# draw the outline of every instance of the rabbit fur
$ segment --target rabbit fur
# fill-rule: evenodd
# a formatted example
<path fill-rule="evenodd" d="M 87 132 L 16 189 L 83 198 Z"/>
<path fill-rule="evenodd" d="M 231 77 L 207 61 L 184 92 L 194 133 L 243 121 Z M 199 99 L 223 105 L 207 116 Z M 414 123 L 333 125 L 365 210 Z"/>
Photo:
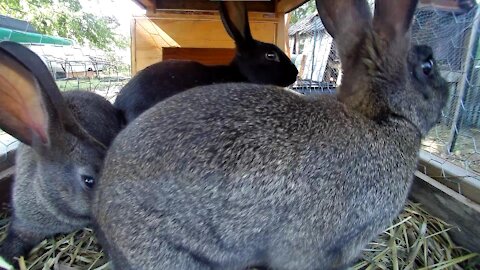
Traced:
<path fill-rule="evenodd" d="M 0 255 L 10 262 L 14 262 L 14 258 L 25 254 L 35 245 L 45 238 L 58 233 L 68 233 L 90 224 L 90 195 L 93 184 L 100 171 L 107 148 L 121 127 L 121 115 L 109 101 L 94 93 L 85 91 L 69 91 L 61 94 L 48 70 L 38 56 L 22 45 L 12 42 L 0 42 L 0 127 L 21 141 L 16 153 L 16 168 L 12 194 L 12 217 L 6 238 L 0 244 Z"/>
<path fill-rule="evenodd" d="M 93 210 L 96 231 L 116 269 L 244 269 L 255 265 L 275 269 L 346 269 L 357 257 L 364 246 L 386 228 L 403 207 L 412 182 L 421 140 L 439 119 L 448 95 L 447 83 L 440 75 L 430 47 L 410 45 L 409 28 L 418 1 L 376 1 L 373 19 L 366 1 L 354 0 L 317 0 L 317 6 L 324 25 L 337 43 L 344 72 L 344 77 L 338 96 L 326 95 L 306 97 L 278 87 L 245 83 L 219 84 L 194 88 L 174 96 L 156 105 L 137 118 L 117 136 L 108 153 L 94 199 Z"/>
<path fill-rule="evenodd" d="M 140 114 L 160 101 L 193 87 L 225 82 L 251 82 L 263 84 L 271 84 L 281 86 L 287 86 L 293 83 L 296 79 L 298 72 L 295 66 L 282 50 L 273 44 L 261 42 L 253 39 L 249 27 L 247 11 L 244 3 L 237 1 L 221 1 L 220 6 L 220 14 L 226 30 L 235 41 L 236 51 L 235 57 L 229 65 L 209 66 L 193 61 L 181 60 L 166 60 L 147 67 L 134 76 L 121 90 L 115 101 L 114 106 L 123 112 L 127 123 L 129 123 Z"/>

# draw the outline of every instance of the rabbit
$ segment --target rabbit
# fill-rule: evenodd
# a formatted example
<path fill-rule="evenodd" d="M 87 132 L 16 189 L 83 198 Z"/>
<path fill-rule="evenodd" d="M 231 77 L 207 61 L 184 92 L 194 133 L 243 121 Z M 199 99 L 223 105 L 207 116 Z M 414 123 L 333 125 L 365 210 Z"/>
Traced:
<path fill-rule="evenodd" d="M 74 231 L 90 224 L 90 194 L 102 165 L 107 148 L 120 129 L 122 121 L 121 115 L 110 102 L 95 93 L 84 91 L 69 91 L 61 93 L 47 68 L 39 57 L 27 48 L 17 43 L 6 41 L 0 43 L 0 128 L 15 137 L 21 142 L 16 153 L 16 169 L 14 183 L 12 189 L 12 215 L 6 238 L 0 244 L 0 255 L 10 263 L 14 263 L 14 257 L 22 256 L 42 240 L 57 233 L 65 233 Z"/>
<path fill-rule="evenodd" d="M 258 41 L 253 38 L 250 31 L 245 3 L 236 1 L 225 1 L 220 3 L 220 14 L 227 33 L 234 39 L 236 46 L 235 56 L 229 65 L 207 66 L 194 61 L 180 60 L 168 60 L 154 64 L 144 69 L 137 74 L 122 88 L 113 105 L 124 113 L 126 124 L 130 122 L 143 112 L 157 103 L 171 96 L 196 86 L 207 85 L 225 82 L 251 82 L 263 84 L 271 84 L 281 86 L 287 86 L 295 82 L 298 70 L 285 53 L 275 45 Z"/>
<path fill-rule="evenodd" d="M 97 236 L 112 260 L 115 269 L 243 269 L 254 266 L 276 269 L 347 269 L 358 257 L 362 248 L 386 228 L 403 207 L 412 183 L 422 139 L 439 120 L 448 95 L 447 82 L 441 77 L 430 47 L 423 45 L 411 46 L 409 29 L 418 0 L 391 1 L 377 0 L 373 17 L 366 0 L 317 0 L 317 7 L 323 23 L 336 42 L 344 71 L 343 82 L 336 95 L 303 96 L 279 87 L 246 83 L 229 83 L 197 87 L 171 97 L 152 107 L 132 122 L 117 136 L 109 150 L 93 199 L 92 213 Z"/>

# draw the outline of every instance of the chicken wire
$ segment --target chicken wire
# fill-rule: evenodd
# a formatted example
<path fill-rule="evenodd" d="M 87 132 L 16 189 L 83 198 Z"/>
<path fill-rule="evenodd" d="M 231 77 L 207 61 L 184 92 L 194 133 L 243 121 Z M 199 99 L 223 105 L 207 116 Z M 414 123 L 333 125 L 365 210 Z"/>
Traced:
<path fill-rule="evenodd" d="M 470 182 L 474 178 L 474 185 L 480 186 L 480 54 L 478 47 L 479 9 L 475 5 L 466 7 L 462 10 L 449 11 L 443 10 L 438 7 L 426 6 L 420 7 L 416 12 L 412 28 L 412 43 L 417 44 L 425 44 L 431 46 L 441 73 L 448 82 L 450 92 L 448 102 L 442 113 L 441 121 L 422 142 L 422 152 L 421 157 L 426 157 L 426 162 L 440 169 L 440 174 L 431 177 L 442 177 L 449 181 L 457 181 L 468 178 Z M 336 87 L 341 84 L 342 75 L 340 62 L 334 42 L 323 26 L 317 13 L 307 16 L 289 27 L 289 45 L 291 56 L 299 71 L 299 78 L 291 88 L 303 94 L 331 94 L 336 93 Z M 446 176 L 452 173 L 452 167 L 456 177 Z M 459 187 L 455 191 L 462 193 Z"/>
<path fill-rule="evenodd" d="M 125 70 L 125 65 L 118 60 L 114 59 L 109 59 L 102 51 L 90 50 L 75 46 L 64 46 L 45 44 L 24 44 L 39 56 L 50 71 L 61 91 L 80 90 L 85 90 L 94 92 L 104 97 L 112 103 L 123 85 L 127 82 L 129 75 L 129 70 Z M 12 164 L 14 151 L 18 145 L 18 141 L 0 129 L 0 171 Z"/>

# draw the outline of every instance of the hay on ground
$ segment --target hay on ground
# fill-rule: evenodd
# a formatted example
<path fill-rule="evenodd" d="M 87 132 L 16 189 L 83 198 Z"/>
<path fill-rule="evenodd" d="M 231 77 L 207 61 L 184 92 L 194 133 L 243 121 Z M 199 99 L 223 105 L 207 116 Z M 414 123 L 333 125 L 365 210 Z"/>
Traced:
<path fill-rule="evenodd" d="M 393 225 L 388 228 L 374 241 L 368 245 L 362 254 L 362 259 L 351 268 L 355 270 L 364 269 L 368 270 L 379 269 L 428 270 L 432 269 L 437 270 L 445 269 L 454 270 L 469 270 L 480 269 L 480 259 L 478 255 L 456 245 L 449 236 L 449 231 L 456 229 L 437 218 L 430 215 L 417 204 L 408 202 L 403 212 L 394 220 Z M 77 269 L 99 270 L 110 269 L 110 265 L 101 248 L 98 244 L 91 229 L 86 229 L 45 240 L 35 247 L 26 258 L 19 258 L 19 263 L 21 270 L 31 270 L 54 269 L 70 270 Z M 4 237 L 8 222 L 8 216 L 3 212 L 0 216 L 0 240 Z"/>

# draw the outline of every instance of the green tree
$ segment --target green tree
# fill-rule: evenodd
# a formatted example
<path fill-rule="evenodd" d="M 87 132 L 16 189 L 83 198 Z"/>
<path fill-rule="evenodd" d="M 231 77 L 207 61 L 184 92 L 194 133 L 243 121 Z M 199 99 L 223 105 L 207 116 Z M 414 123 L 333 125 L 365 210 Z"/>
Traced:
<path fill-rule="evenodd" d="M 81 3 L 77 0 L 2 0 L 0 3 L 0 14 L 4 14 L 19 19 L 29 21 L 40 33 L 59 36 L 76 40 L 79 44 L 83 45 L 87 43 L 92 46 L 104 50 L 110 50 L 116 47 L 120 48 L 124 48 L 128 46 L 128 41 L 126 37 L 115 32 L 119 24 L 116 18 L 107 16 L 99 16 L 83 11 Z"/>
<path fill-rule="evenodd" d="M 316 10 L 315 0 L 309 0 L 309 1 L 305 3 L 301 6 L 292 11 L 291 14 L 290 20 L 291 24 L 293 24 L 299 21 L 304 18 L 308 15 L 314 13 Z"/>

